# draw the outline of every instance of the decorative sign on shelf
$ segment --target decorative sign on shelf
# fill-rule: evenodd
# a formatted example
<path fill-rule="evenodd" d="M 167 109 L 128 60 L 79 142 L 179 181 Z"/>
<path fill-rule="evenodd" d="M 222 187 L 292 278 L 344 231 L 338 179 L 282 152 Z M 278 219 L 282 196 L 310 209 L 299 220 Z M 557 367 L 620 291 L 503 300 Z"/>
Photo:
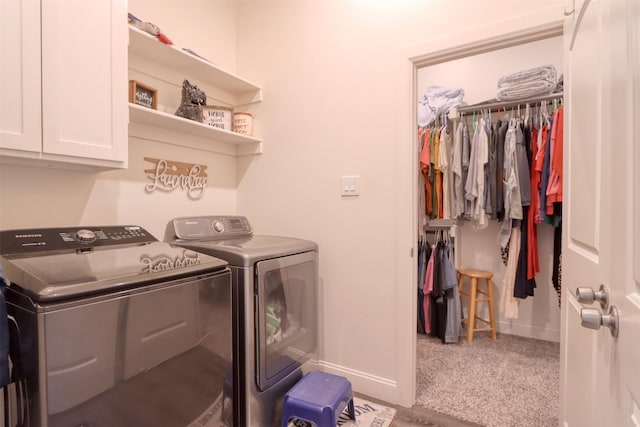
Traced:
<path fill-rule="evenodd" d="M 129 80 L 129 102 L 149 108 L 153 109 L 157 109 L 157 90 L 149 86 L 143 84 L 135 80 Z"/>
<path fill-rule="evenodd" d="M 229 131 L 232 131 L 233 115 L 233 109 L 228 107 L 214 106 L 210 106 L 202 105 L 203 115 L 203 123 L 213 127 Z"/>
<path fill-rule="evenodd" d="M 178 187 L 186 190 L 188 197 L 192 199 L 198 199 L 203 196 L 207 183 L 206 165 L 195 164 L 159 159 L 145 157 L 144 160 L 150 162 L 155 163 L 155 169 L 145 169 L 144 171 L 153 182 L 145 185 L 145 190 L 150 193 L 158 190 L 168 192 L 172 191 Z"/>

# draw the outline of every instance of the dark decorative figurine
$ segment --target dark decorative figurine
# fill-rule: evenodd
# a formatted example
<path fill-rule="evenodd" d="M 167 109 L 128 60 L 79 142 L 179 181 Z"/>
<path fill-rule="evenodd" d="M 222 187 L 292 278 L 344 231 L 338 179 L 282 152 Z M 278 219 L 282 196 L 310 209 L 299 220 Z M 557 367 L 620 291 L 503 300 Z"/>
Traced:
<path fill-rule="evenodd" d="M 206 94 L 195 85 L 191 84 L 188 80 L 184 79 L 182 86 L 182 94 L 181 103 L 175 113 L 178 116 L 199 122 L 202 122 L 203 116 L 202 105 L 206 105 Z"/>

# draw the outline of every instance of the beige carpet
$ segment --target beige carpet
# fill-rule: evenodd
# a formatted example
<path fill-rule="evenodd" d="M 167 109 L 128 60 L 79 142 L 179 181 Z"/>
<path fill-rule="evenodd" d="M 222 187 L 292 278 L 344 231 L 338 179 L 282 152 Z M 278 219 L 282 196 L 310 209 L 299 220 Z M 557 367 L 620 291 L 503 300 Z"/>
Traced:
<path fill-rule="evenodd" d="M 487 336 L 477 333 L 471 346 L 461 340 L 459 344 L 444 344 L 438 339 L 418 334 L 417 347 L 417 382 L 416 405 L 468 421 L 474 422 L 491 427 L 557 427 L 559 414 L 559 343 L 555 343 L 509 335 L 498 334 L 498 341 L 493 341 Z"/>

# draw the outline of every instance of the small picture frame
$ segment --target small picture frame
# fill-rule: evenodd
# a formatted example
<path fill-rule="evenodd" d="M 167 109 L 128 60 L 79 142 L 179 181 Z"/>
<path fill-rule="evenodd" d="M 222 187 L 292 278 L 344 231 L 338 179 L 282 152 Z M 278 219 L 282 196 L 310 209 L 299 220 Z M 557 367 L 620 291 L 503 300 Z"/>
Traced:
<path fill-rule="evenodd" d="M 129 80 L 129 102 L 135 104 L 143 106 L 149 108 L 153 109 L 157 109 L 157 90 L 149 86 L 139 82 L 135 80 Z"/>
<path fill-rule="evenodd" d="M 220 106 L 214 106 L 202 105 L 203 115 L 203 119 L 202 123 L 217 128 L 228 131 L 232 131 L 233 121 L 233 108 Z"/>

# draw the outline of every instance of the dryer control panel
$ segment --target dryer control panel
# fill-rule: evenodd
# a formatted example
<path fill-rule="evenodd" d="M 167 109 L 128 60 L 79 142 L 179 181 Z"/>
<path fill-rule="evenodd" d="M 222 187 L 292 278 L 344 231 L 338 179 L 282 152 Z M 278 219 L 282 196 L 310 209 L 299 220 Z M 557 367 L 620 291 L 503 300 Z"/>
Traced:
<path fill-rule="evenodd" d="M 225 239 L 243 237 L 250 237 L 252 234 L 252 229 L 246 217 L 240 216 L 205 216 L 199 217 L 177 218 L 170 222 L 167 233 L 177 239 L 190 240 L 196 240 Z"/>

